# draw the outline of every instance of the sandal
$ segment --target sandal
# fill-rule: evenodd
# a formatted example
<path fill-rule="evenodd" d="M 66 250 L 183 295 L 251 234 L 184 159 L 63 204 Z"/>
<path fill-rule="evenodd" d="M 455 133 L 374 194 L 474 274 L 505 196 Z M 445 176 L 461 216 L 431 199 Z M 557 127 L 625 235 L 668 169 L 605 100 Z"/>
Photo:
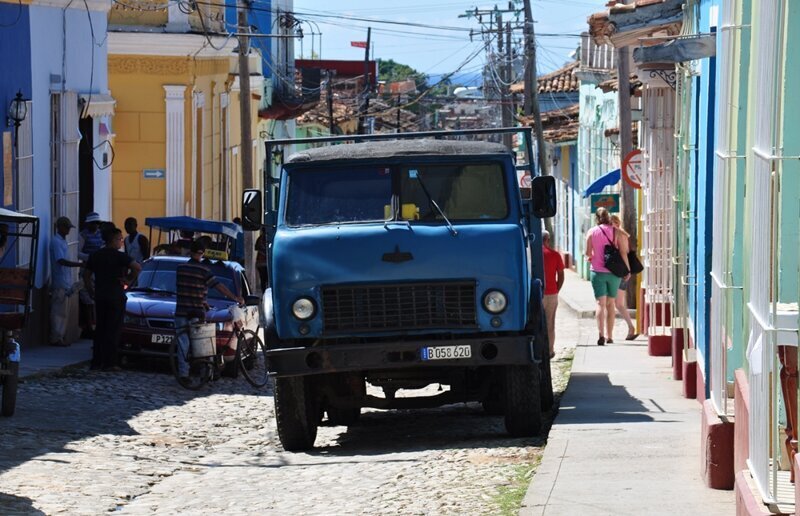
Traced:
<path fill-rule="evenodd" d="M 604 346 L 605 342 L 605 338 L 601 336 L 598 340 L 597 343 L 598 346 Z"/>
<path fill-rule="evenodd" d="M 636 339 L 639 335 L 638 333 L 633 333 L 635 334 L 630 334 L 624 339 L 627 341 L 632 341 Z"/>
<path fill-rule="evenodd" d="M 606 343 L 611 344 L 613 344 L 613 340 L 610 338 L 606 340 Z"/>

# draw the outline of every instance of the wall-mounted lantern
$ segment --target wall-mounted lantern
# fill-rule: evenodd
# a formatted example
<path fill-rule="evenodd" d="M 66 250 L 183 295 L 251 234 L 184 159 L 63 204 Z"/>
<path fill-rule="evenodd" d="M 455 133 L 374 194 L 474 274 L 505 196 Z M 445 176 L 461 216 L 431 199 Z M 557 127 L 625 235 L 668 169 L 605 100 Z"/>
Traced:
<path fill-rule="evenodd" d="M 8 112 L 8 125 L 14 124 L 16 130 L 23 121 L 24 121 L 27 115 L 27 104 L 20 90 L 19 90 L 14 99 L 11 101 Z"/>

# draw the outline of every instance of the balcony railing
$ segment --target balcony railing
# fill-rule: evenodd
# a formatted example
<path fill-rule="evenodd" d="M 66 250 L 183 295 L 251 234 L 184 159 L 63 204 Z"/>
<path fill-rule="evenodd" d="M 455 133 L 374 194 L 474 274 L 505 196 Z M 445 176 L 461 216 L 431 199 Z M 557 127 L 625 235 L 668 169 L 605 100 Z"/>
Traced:
<path fill-rule="evenodd" d="M 617 53 L 614 47 L 606 44 L 602 45 L 597 45 L 587 32 L 581 35 L 580 54 L 580 69 L 603 71 L 617 70 Z"/>

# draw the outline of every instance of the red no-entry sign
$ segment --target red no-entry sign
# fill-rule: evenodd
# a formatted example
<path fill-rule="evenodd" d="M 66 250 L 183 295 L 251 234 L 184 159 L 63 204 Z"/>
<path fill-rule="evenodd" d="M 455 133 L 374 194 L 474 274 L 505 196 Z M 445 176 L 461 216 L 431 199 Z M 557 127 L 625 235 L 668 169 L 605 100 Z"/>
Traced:
<path fill-rule="evenodd" d="M 623 179 L 632 187 L 636 189 L 640 189 L 643 182 L 643 155 L 641 150 L 637 149 L 630 152 L 623 160 L 621 168 Z"/>

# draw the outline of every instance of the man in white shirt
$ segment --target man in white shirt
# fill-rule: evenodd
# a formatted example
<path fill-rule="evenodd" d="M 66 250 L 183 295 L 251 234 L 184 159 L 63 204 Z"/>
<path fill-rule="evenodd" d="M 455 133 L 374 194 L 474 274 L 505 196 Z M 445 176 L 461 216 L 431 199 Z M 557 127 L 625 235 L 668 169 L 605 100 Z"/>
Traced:
<path fill-rule="evenodd" d="M 51 240 L 50 247 L 51 267 L 52 271 L 51 278 L 51 294 L 50 317 L 51 328 L 50 337 L 50 344 L 54 346 L 68 346 L 69 344 L 64 341 L 66 329 L 67 315 L 67 293 L 72 287 L 72 274 L 69 269 L 83 266 L 81 262 L 76 262 L 68 260 L 68 245 L 65 239 L 74 226 L 68 217 L 59 217 L 56 221 L 56 231 Z"/>

